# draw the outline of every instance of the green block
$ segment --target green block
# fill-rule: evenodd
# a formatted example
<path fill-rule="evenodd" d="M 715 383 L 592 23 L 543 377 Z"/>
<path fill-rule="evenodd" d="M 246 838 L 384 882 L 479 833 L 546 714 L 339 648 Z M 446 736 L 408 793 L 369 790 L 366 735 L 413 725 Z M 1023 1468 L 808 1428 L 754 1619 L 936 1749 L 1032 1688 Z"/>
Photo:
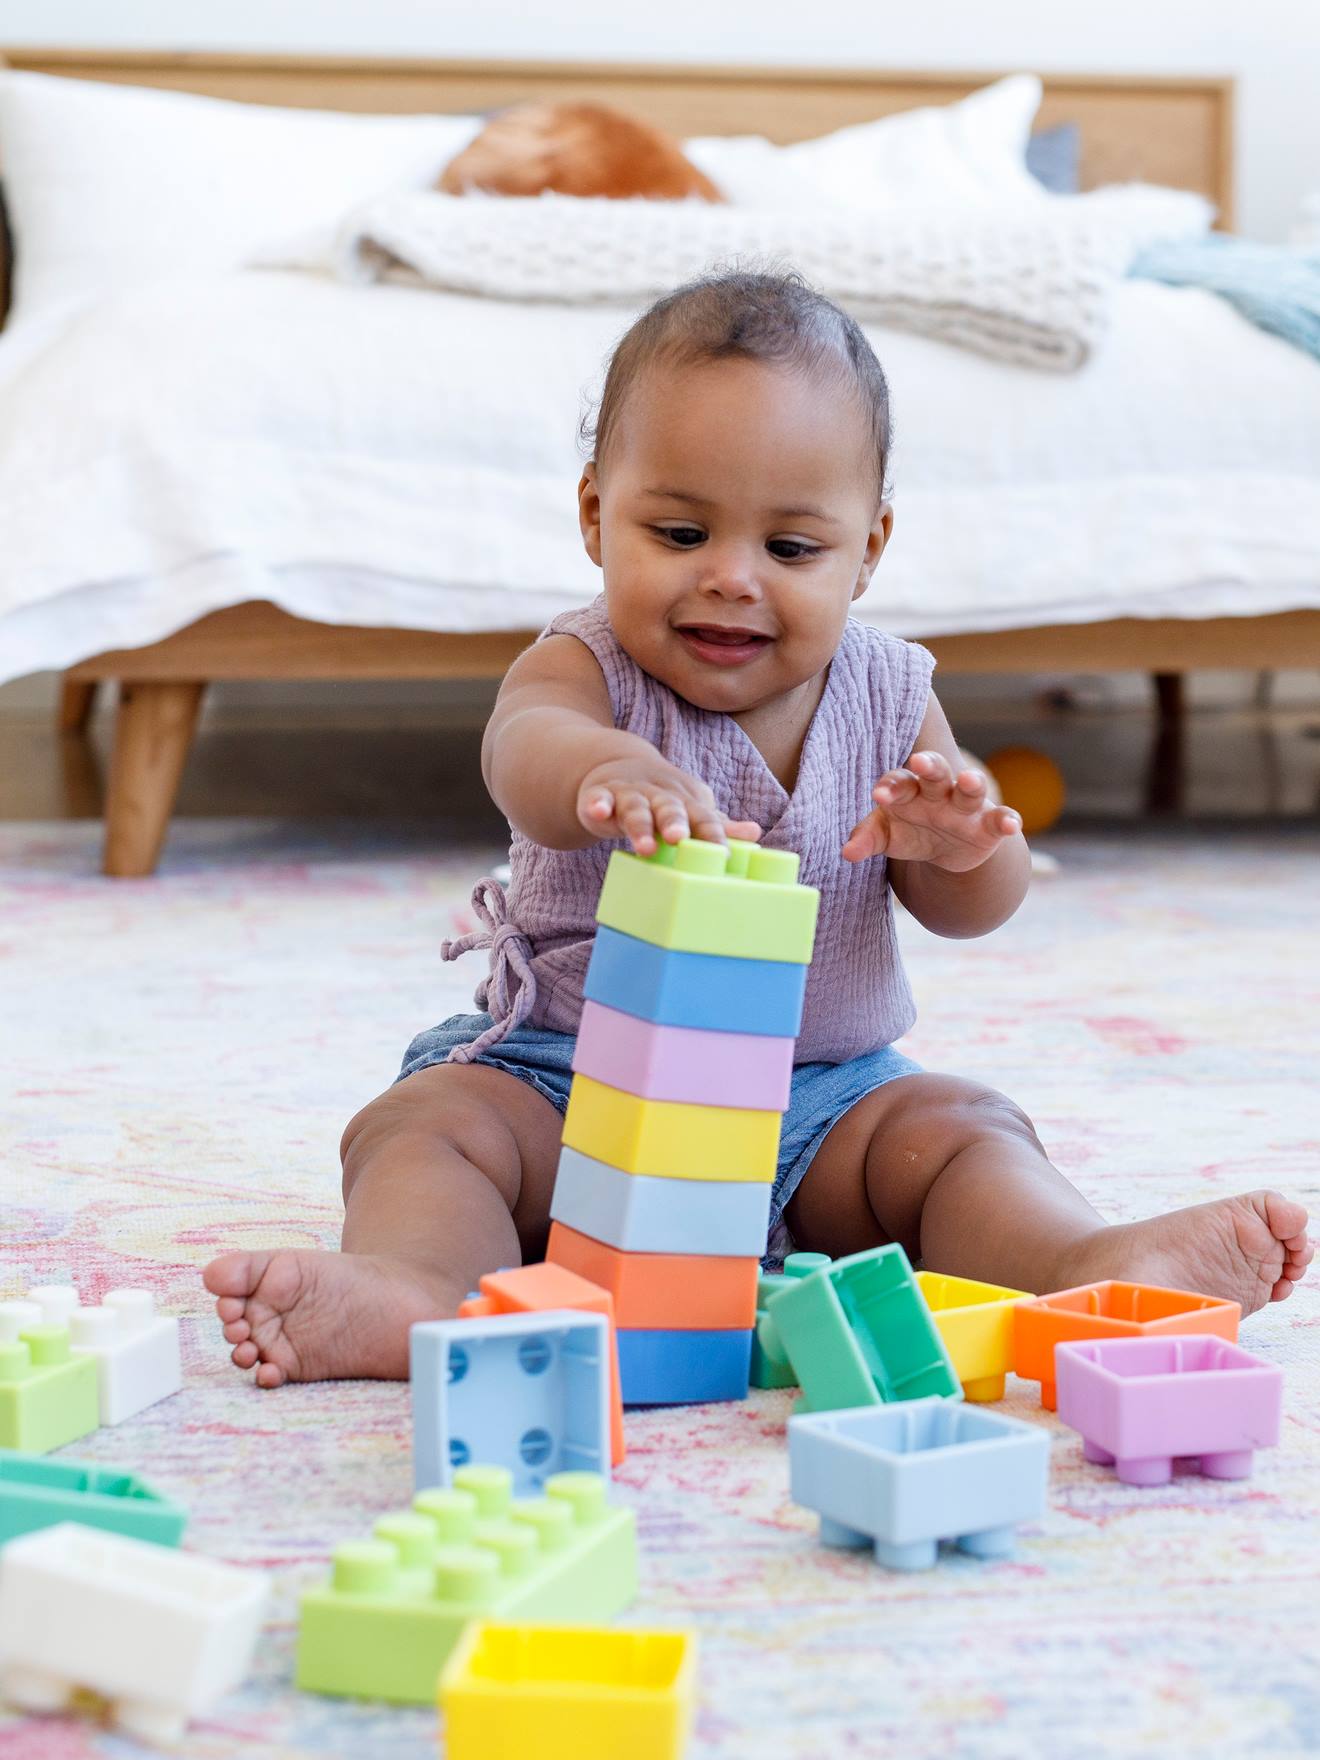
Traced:
<path fill-rule="evenodd" d="M 935 1396 L 962 1399 L 962 1390 L 951 1360 L 901 1246 L 892 1244 L 833 1261 L 801 1278 L 785 1279 L 782 1288 L 770 1294 L 759 1333 L 768 1355 L 790 1362 L 804 1395 L 804 1408 L 818 1412 Z"/>
<path fill-rule="evenodd" d="M 806 965 L 811 960 L 818 904 L 818 891 L 797 883 L 799 859 L 793 852 L 764 849 L 735 839 L 727 847 L 689 838 L 675 845 L 662 844 L 654 855 L 644 858 L 619 850 L 611 855 L 597 910 L 598 923 L 669 950 Z"/>
<path fill-rule="evenodd" d="M 765 1329 L 766 1343 L 761 1343 L 761 1326 L 770 1298 L 784 1288 L 786 1278 L 801 1278 L 831 1262 L 827 1254 L 797 1253 L 786 1256 L 782 1275 L 760 1272 L 757 1285 L 756 1330 L 753 1335 L 749 1383 L 756 1388 L 785 1388 L 798 1386 L 797 1378 L 774 1329 L 768 1324 Z"/>
<path fill-rule="evenodd" d="M 37 1529 L 68 1521 L 167 1546 L 177 1546 L 187 1522 L 187 1510 L 159 1494 L 136 1476 L 83 1462 L 46 1460 L 6 1449 L 0 1451 L 0 1544 Z"/>
<path fill-rule="evenodd" d="M 100 1424 L 97 1364 L 93 1356 L 71 1356 L 68 1328 L 38 1324 L 24 1331 L 17 1342 L 0 1344 L 0 1447 L 42 1455 L 96 1430 Z"/>
<path fill-rule="evenodd" d="M 418 1492 L 411 1509 L 380 1518 L 369 1540 L 341 1544 L 334 1552 L 332 1580 L 302 1596 L 295 1680 L 299 1688 L 328 1694 L 430 1705 L 435 1702 L 439 1672 L 468 1621 L 477 1616 L 524 1623 L 601 1624 L 623 1611 L 636 1594 L 636 1538 L 633 1512 L 608 1506 L 606 1479 L 593 1473 L 569 1472 L 548 1477 L 543 1498 L 513 1500 L 508 1469 L 471 1465 L 455 1471 L 452 1489 Z"/>

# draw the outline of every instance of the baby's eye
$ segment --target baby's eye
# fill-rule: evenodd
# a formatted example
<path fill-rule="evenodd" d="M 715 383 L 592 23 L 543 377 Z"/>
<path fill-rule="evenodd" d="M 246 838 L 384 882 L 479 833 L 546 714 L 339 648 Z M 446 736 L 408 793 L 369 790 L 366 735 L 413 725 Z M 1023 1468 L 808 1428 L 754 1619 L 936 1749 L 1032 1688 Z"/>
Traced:
<path fill-rule="evenodd" d="M 772 556 L 781 561 L 791 561 L 809 558 L 819 554 L 820 546 L 813 546 L 802 541 L 790 539 L 772 539 L 767 542 L 767 548 Z"/>
<path fill-rule="evenodd" d="M 677 525 L 665 527 L 658 526 L 651 528 L 669 541 L 686 548 L 694 547 L 704 541 L 706 535 L 702 529 L 694 526 Z"/>

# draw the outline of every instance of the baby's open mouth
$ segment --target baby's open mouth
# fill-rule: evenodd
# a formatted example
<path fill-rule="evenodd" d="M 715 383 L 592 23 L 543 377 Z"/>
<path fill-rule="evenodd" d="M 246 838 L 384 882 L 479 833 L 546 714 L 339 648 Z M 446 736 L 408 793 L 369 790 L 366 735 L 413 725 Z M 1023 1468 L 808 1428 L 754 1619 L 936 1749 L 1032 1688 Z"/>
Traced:
<path fill-rule="evenodd" d="M 724 665 L 744 663 L 765 650 L 773 640 L 771 636 L 751 629 L 718 625 L 688 624 L 677 627 L 677 632 L 689 650 L 702 659 Z"/>

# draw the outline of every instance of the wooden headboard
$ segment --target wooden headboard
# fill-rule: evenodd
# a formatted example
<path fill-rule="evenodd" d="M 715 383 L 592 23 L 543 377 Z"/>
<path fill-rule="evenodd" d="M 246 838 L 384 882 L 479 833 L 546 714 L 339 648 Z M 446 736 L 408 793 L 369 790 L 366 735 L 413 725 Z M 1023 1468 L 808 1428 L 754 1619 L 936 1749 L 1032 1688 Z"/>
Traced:
<path fill-rule="evenodd" d="M 0 61 L 14 68 L 76 78 L 176 89 L 249 102 L 378 113 L 483 112 L 533 98 L 594 98 L 628 108 L 677 134 L 759 133 L 783 144 L 897 111 L 955 101 L 999 76 L 990 71 L 971 74 L 749 67 L 387 59 L 190 52 L 0 48 Z M 1037 127 L 1073 122 L 1080 126 L 1082 187 L 1133 179 L 1197 190 L 1218 204 L 1221 227 L 1233 224 L 1233 81 L 1228 78 L 1180 78 L 1044 74 L 1045 95 Z"/>

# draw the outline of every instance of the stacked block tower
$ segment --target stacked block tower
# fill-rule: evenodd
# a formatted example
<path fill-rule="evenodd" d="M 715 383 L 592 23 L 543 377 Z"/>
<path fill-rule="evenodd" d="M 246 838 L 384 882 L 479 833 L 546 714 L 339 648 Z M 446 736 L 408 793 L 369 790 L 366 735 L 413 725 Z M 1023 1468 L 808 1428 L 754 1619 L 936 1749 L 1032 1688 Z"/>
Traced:
<path fill-rule="evenodd" d="M 797 881 L 798 855 L 736 841 L 727 846 L 686 839 L 645 858 L 618 850 L 611 857 L 600 899 L 555 1192 L 547 1258 L 607 1288 L 613 1296 L 624 1404 L 667 1404 L 745 1396 L 760 1267 L 819 897 Z"/>

